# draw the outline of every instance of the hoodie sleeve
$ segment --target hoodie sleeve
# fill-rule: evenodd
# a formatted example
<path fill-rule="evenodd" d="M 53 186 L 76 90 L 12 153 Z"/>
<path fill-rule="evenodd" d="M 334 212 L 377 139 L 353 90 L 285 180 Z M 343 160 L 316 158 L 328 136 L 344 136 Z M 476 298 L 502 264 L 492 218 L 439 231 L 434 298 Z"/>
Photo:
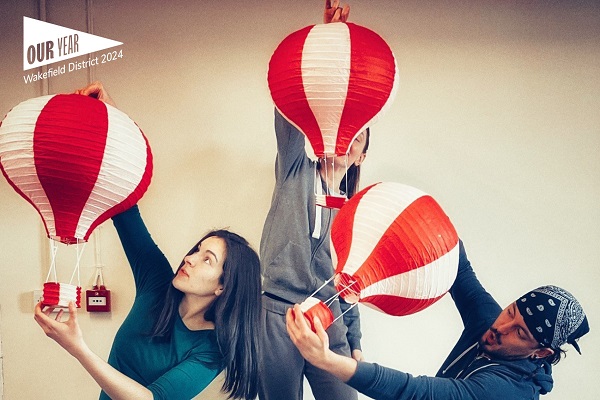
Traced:
<path fill-rule="evenodd" d="M 305 136 L 285 119 L 276 109 L 275 111 L 275 130 L 277 142 L 276 181 L 279 184 L 288 178 L 293 171 L 294 165 L 298 165 L 306 157 L 305 146 Z"/>
<path fill-rule="evenodd" d="M 537 398 L 538 393 L 536 388 L 531 381 L 517 380 L 504 370 L 490 366 L 483 371 L 475 373 L 467 379 L 458 379 L 418 376 L 395 370 L 375 364 L 359 362 L 355 375 L 346 383 L 363 394 L 378 400 L 429 400 L 439 399 L 450 400 L 521 400 Z"/>
<path fill-rule="evenodd" d="M 501 312 L 501 308 L 489 293 L 484 288 L 478 279 L 467 256 L 463 242 L 459 241 L 459 265 L 456 279 L 450 290 L 450 293 L 461 316 L 464 326 L 466 327 L 481 323 L 482 320 L 487 320 L 491 314 L 496 316 Z"/>

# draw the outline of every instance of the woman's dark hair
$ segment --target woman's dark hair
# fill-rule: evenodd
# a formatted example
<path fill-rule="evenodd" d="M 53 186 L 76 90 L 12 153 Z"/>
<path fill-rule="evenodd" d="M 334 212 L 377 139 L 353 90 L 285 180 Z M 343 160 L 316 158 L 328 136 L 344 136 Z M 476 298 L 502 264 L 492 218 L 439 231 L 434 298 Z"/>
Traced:
<path fill-rule="evenodd" d="M 361 165 L 357 166 L 353 163 L 348 169 L 345 176 L 343 177 L 339 188 L 341 192 L 345 193 L 348 199 L 355 195 L 359 190 L 360 170 L 360 166 Z M 366 140 L 364 148 L 362 153 L 366 153 L 369 147 L 370 129 L 366 127 Z"/>
<path fill-rule="evenodd" d="M 261 306 L 261 285 L 259 257 L 244 238 L 227 230 L 214 230 L 205 235 L 185 256 L 198 252 L 198 246 L 208 237 L 219 237 L 226 242 L 226 255 L 220 282 L 223 286 L 223 291 L 210 306 L 205 315 L 206 319 L 214 322 L 217 340 L 223 359 L 221 367 L 225 368 L 225 379 L 222 390 L 229 393 L 229 398 L 240 399 L 253 399 L 257 397 L 258 367 L 258 343 Z M 180 301 L 185 295 L 171 284 L 167 290 L 165 302 L 151 334 L 153 338 L 168 340 L 171 336 Z M 178 270 L 184 265 L 183 259 Z"/>

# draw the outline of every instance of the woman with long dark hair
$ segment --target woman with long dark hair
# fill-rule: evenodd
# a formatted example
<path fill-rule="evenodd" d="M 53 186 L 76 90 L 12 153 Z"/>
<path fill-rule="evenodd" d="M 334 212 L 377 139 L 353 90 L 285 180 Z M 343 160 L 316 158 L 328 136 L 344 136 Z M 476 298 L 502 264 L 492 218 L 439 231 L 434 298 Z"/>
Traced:
<path fill-rule="evenodd" d="M 253 399 L 257 396 L 258 368 L 258 342 L 261 308 L 260 303 L 261 287 L 259 258 L 244 238 L 227 230 L 212 230 L 189 250 L 174 273 L 167 259 L 154 242 L 141 217 L 138 207 L 134 207 L 112 218 L 133 273 L 136 287 L 135 299 L 131 310 L 117 333 L 107 362 L 92 352 L 84 341 L 77 320 L 77 311 L 73 303 L 68 306 L 70 314 L 67 321 L 61 323 L 62 309 L 54 319 L 49 316 L 53 308 L 42 309 L 40 302 L 35 308 L 35 319 L 47 335 L 53 339 L 79 361 L 102 389 L 100 399 L 191 399 L 198 395 L 224 370 L 222 390 L 229 399 Z M 112 102 L 100 83 L 95 83 L 77 92 L 86 95 L 94 95 L 103 101 Z"/>

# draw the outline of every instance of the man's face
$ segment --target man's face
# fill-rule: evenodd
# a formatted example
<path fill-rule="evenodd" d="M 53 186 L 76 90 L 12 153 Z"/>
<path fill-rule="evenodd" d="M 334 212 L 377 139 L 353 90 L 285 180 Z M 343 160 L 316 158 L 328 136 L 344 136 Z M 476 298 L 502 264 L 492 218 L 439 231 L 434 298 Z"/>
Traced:
<path fill-rule="evenodd" d="M 543 358 L 553 353 L 553 350 L 541 347 L 538 342 L 532 335 L 525 323 L 517 307 L 515 301 L 503 310 L 491 327 L 484 333 L 479 342 L 481 349 L 487 354 L 495 358 L 510 360 L 527 358 L 532 356 L 540 358 Z"/>

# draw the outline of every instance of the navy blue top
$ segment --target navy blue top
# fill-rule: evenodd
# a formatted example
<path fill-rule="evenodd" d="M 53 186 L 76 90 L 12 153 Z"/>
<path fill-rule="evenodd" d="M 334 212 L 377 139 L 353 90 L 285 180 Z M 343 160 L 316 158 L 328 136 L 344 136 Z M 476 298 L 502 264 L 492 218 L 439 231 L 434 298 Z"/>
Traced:
<path fill-rule="evenodd" d="M 503 309 L 482 286 L 475 274 L 468 259 L 462 242 L 460 242 L 460 253 L 458 273 L 450 292 L 464 324 L 464 329 L 459 339 L 435 377 L 417 376 L 370 363 L 360 362 L 355 374 L 347 383 L 359 391 L 376 399 L 400 399 L 423 400 L 430 399 L 459 400 L 473 400 L 477 399 L 496 400 L 539 399 L 539 395 L 547 393 L 552 389 L 553 383 L 550 364 L 543 360 L 524 359 L 511 361 L 495 359 L 481 353 L 477 344 L 480 338 L 496 319 Z"/>

